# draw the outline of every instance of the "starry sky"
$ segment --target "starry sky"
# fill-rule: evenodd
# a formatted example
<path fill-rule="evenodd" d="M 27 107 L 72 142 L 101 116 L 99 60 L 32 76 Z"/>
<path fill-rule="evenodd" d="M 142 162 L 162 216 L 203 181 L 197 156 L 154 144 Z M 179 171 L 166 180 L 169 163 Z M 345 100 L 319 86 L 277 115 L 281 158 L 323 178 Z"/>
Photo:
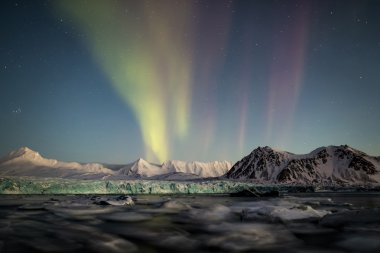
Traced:
<path fill-rule="evenodd" d="M 0 155 L 22 146 L 28 146 L 45 156 L 62 160 L 89 162 L 128 163 L 140 157 L 153 162 L 162 162 L 169 159 L 209 161 L 214 160 L 238 160 L 256 147 L 266 145 L 296 153 L 306 153 L 320 146 L 346 144 L 373 155 L 380 155 L 380 1 L 349 1 L 268 0 L 234 1 L 180 0 L 122 1 L 78 0 L 56 1 L 0 1 Z"/>

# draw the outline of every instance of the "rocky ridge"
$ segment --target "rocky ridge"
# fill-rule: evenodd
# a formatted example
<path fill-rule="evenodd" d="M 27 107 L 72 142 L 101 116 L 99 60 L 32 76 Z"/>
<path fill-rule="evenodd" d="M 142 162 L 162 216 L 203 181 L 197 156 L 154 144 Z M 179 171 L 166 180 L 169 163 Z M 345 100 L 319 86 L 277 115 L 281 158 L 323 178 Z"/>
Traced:
<path fill-rule="evenodd" d="M 350 184 L 380 183 L 380 161 L 379 157 L 370 156 L 360 151 L 345 145 L 335 146 L 322 147 L 304 155 L 298 155 L 283 151 L 276 151 L 269 147 L 259 147 L 254 150 L 248 155 L 236 163 L 225 176 L 231 179 L 249 179 L 264 183 L 297 183 L 302 184 L 327 183 Z"/>

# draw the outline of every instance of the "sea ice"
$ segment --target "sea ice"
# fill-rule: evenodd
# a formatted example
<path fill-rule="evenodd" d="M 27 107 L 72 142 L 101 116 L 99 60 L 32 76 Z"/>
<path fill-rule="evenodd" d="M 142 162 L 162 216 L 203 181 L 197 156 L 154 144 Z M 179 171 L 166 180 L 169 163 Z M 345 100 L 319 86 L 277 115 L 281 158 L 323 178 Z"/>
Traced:
<path fill-rule="evenodd" d="M 208 231 L 215 234 L 210 239 L 208 242 L 209 246 L 217 247 L 229 251 L 265 250 L 274 249 L 295 244 L 298 243 L 297 239 L 282 226 L 266 224 L 257 224 L 225 223 L 220 223 L 218 224 L 213 224 L 208 226 Z"/>
<path fill-rule="evenodd" d="M 189 214 L 192 219 L 200 221 L 215 222 L 219 221 L 223 221 L 225 220 L 232 215 L 231 209 L 228 207 L 223 205 L 217 204 L 216 204 L 205 210 L 199 209 L 192 209 Z"/>
<path fill-rule="evenodd" d="M 246 203 L 241 203 L 236 206 L 232 207 L 235 212 L 241 212 L 242 216 L 242 219 L 278 219 L 284 222 L 288 221 L 292 221 L 308 219 L 312 219 L 314 218 L 319 219 L 331 212 L 324 210 L 317 210 L 308 205 L 301 204 L 286 200 L 270 199 L 270 200 L 250 202 Z"/>

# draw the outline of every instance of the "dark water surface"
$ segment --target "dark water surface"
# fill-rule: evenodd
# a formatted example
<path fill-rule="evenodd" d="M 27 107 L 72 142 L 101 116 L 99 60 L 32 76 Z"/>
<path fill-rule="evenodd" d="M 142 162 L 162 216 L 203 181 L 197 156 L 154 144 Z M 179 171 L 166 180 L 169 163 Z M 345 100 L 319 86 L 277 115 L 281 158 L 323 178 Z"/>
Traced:
<path fill-rule="evenodd" d="M 275 198 L 233 198 L 226 196 L 205 196 L 201 195 L 173 196 L 134 196 L 135 204 L 124 206 L 125 200 L 119 196 L 74 196 L 36 196 L 0 195 L 0 252 L 219 252 L 380 252 L 380 194 L 314 193 L 312 194 L 297 194 Z"/>

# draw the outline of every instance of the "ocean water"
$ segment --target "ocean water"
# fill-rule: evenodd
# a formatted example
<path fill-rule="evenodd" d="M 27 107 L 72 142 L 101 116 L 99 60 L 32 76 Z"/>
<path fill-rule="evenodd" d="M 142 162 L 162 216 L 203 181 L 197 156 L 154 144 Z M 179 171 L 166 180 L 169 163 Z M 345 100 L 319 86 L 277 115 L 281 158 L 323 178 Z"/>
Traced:
<path fill-rule="evenodd" d="M 113 195 L 0 195 L 0 252 L 186 252 L 338 252 L 380 252 L 380 194 L 324 193 L 286 195 L 276 198 L 265 198 L 231 197 L 224 195 L 133 195 L 134 205 L 125 205 L 125 196 Z"/>

